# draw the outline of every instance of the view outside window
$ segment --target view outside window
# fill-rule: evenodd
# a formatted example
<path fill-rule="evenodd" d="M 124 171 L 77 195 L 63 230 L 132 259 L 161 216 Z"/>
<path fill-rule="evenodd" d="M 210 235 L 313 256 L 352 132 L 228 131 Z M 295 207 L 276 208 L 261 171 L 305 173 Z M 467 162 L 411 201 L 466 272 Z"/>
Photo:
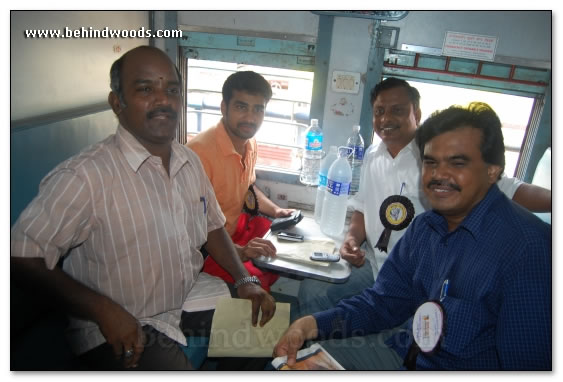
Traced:
<path fill-rule="evenodd" d="M 313 83 L 313 73 L 293 70 L 255 66 L 215 61 L 188 59 L 187 123 L 188 140 L 199 132 L 205 130 L 218 123 L 221 117 L 220 106 L 222 99 L 221 90 L 224 82 L 229 75 L 237 71 L 251 70 L 261 74 L 272 86 L 273 96 L 267 106 L 264 121 L 256 136 L 258 144 L 258 166 L 279 168 L 285 170 L 298 171 L 300 167 L 299 148 L 299 138 L 308 126 Z"/>
<path fill-rule="evenodd" d="M 530 115 L 534 104 L 534 99 L 525 97 L 482 91 L 464 88 L 431 84 L 421 82 L 409 81 L 410 84 L 419 90 L 421 97 L 421 108 L 422 114 L 421 123 L 427 119 L 433 111 L 444 109 L 452 105 L 466 106 L 473 101 L 484 102 L 491 106 L 501 120 L 505 147 L 505 172 L 507 176 L 514 176 L 517 164 Z"/>

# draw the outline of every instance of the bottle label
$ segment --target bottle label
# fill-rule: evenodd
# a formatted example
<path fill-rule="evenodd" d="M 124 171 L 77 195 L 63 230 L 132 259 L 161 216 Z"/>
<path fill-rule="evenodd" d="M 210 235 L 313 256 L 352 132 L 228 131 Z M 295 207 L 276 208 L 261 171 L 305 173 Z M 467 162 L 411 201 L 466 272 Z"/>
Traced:
<path fill-rule="evenodd" d="M 320 173 L 319 174 L 319 187 L 327 186 L 327 180 L 328 180 L 327 176 Z"/>
<path fill-rule="evenodd" d="M 347 195 L 349 194 L 350 184 L 351 183 L 344 183 L 336 182 L 330 179 L 329 178 L 327 184 L 328 182 L 327 188 L 330 193 L 336 196 L 343 195 L 341 194 Z"/>
<path fill-rule="evenodd" d="M 306 150 L 318 151 L 322 150 L 322 145 L 323 137 L 322 135 L 314 136 L 309 136 L 309 134 L 306 138 Z"/>
<path fill-rule="evenodd" d="M 360 146 L 354 146 L 354 159 L 359 160 L 363 160 L 364 152 L 364 148 Z"/>

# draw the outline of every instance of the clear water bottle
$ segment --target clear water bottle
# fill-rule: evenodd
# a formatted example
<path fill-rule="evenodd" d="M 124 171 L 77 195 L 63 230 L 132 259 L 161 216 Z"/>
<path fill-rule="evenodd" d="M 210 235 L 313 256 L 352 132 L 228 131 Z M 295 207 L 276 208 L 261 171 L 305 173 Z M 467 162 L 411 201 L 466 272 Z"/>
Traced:
<path fill-rule="evenodd" d="M 360 133 L 360 125 L 354 125 L 352 129 L 352 133 L 349 137 L 347 141 L 347 146 L 353 150 L 353 154 L 348 158 L 352 172 L 352 180 L 350 188 L 350 194 L 352 195 L 357 193 L 359 189 L 360 179 L 361 167 L 363 163 L 364 149 L 364 142 L 362 137 Z"/>
<path fill-rule="evenodd" d="M 347 147 L 339 147 L 338 159 L 330 166 L 328 174 L 327 188 L 324 199 L 320 227 L 321 231 L 329 236 L 337 237 L 342 233 L 345 223 L 349 190 L 350 185 L 352 178 L 352 172 L 347 158 L 351 150 Z"/>
<path fill-rule="evenodd" d="M 300 178 L 301 183 L 308 185 L 314 186 L 318 185 L 320 165 L 323 153 L 322 149 L 323 137 L 323 132 L 316 119 L 311 119 L 311 125 L 306 133 L 301 173 Z"/>
<path fill-rule="evenodd" d="M 314 212 L 314 218 L 317 223 L 320 224 L 322 215 L 323 202 L 327 187 L 327 178 L 329 169 L 332 164 L 338 157 L 338 148 L 335 146 L 330 146 L 329 151 L 325 157 L 321 162 L 321 165 L 319 173 L 319 182 L 318 186 Z"/>

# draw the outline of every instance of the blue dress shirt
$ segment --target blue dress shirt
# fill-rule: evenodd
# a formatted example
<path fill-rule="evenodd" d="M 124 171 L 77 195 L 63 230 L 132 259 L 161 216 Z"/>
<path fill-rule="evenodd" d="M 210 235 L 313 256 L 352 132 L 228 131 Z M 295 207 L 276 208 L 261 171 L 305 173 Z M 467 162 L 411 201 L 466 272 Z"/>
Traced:
<path fill-rule="evenodd" d="M 413 221 L 384 264 L 374 285 L 359 295 L 342 301 L 333 309 L 315 314 L 320 339 L 365 335 L 396 327 L 412 317 L 417 308 L 426 301 L 439 299 L 444 280 L 449 280 L 448 296 L 441 301 L 446 314 L 445 333 L 438 351 L 431 355 L 419 354 L 416 369 L 460 369 L 464 370 L 523 369 L 529 370 L 551 369 L 552 350 L 551 327 L 551 227 L 523 208 L 512 202 L 493 184 L 485 197 L 453 232 L 449 232 L 445 218 L 433 210 L 420 215 Z M 412 326 L 408 325 L 408 338 L 395 336 L 387 343 L 404 357 L 406 348 L 412 343 Z"/>

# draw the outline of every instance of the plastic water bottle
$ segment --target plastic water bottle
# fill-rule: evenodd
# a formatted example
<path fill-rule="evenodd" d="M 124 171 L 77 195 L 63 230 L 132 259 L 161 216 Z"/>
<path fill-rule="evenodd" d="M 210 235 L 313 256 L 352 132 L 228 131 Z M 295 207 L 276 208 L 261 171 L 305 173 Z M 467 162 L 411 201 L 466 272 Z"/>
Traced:
<path fill-rule="evenodd" d="M 359 189 L 360 179 L 361 167 L 363 163 L 364 149 L 364 142 L 362 137 L 360 133 L 360 125 L 354 125 L 352 129 L 352 133 L 349 137 L 347 141 L 347 146 L 353 150 L 353 155 L 350 155 L 348 159 L 352 170 L 352 179 L 350 189 L 350 194 L 352 195 L 357 193 Z"/>
<path fill-rule="evenodd" d="M 311 120 L 311 125 L 306 133 L 305 142 L 300 180 L 303 184 L 314 186 L 318 185 L 320 165 L 323 153 L 322 149 L 323 137 L 323 133 L 316 118 Z"/>
<path fill-rule="evenodd" d="M 338 148 L 335 146 L 330 146 L 329 151 L 325 157 L 321 162 L 321 165 L 319 173 L 319 182 L 317 190 L 316 203 L 315 201 L 314 219 L 319 225 L 321 221 L 324 198 L 326 193 L 327 185 L 327 178 L 329 169 L 332 164 L 338 157 Z"/>
<path fill-rule="evenodd" d="M 328 174 L 327 188 L 324 199 L 320 227 L 321 231 L 327 235 L 335 237 L 339 236 L 343 230 L 345 222 L 349 189 L 352 178 L 352 172 L 348 161 L 349 147 L 339 147 L 338 159 L 330 166 Z"/>

